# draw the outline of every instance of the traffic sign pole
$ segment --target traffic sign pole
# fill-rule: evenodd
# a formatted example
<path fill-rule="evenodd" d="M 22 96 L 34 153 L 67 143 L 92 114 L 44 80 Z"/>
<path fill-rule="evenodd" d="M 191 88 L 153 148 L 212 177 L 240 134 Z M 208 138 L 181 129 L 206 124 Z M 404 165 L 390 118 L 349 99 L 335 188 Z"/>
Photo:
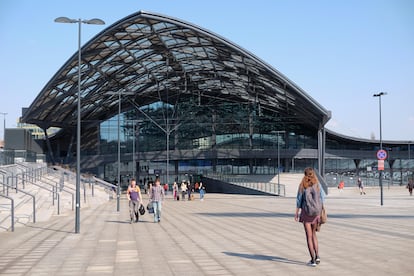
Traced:
<path fill-rule="evenodd" d="M 383 190 L 382 179 L 384 167 L 385 159 L 387 159 L 388 155 L 386 150 L 382 149 L 382 143 L 381 146 L 380 150 L 378 150 L 376 155 L 378 160 L 379 179 L 380 191 L 381 203 L 381 207 L 383 204 Z"/>

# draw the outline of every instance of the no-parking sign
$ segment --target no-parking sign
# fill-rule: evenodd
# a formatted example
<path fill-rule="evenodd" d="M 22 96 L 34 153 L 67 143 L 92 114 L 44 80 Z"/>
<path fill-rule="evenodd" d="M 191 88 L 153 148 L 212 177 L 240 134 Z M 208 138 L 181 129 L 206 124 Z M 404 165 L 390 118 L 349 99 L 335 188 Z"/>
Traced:
<path fill-rule="evenodd" d="M 380 160 L 385 160 L 387 157 L 387 152 L 385 150 L 381 149 L 377 151 L 377 159 Z"/>

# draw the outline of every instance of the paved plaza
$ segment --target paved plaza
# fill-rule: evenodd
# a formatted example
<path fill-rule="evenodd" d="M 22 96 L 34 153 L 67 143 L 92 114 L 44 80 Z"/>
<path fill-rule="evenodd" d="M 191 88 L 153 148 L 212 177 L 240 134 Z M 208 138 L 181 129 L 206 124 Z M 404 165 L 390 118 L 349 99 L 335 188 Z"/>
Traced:
<path fill-rule="evenodd" d="M 81 209 L 80 234 L 74 234 L 74 212 L 52 217 L 49 221 L 16 227 L 15 232 L 0 232 L 0 275 L 214 275 L 410 275 L 414 275 L 414 199 L 404 187 L 384 188 L 384 205 L 380 206 L 380 193 L 378 188 L 367 189 L 367 195 L 360 195 L 355 188 L 348 188 L 341 192 L 333 189 L 325 201 L 328 212 L 328 223 L 322 226 L 319 236 L 321 263 L 316 268 L 305 266 L 310 259 L 307 250 L 303 225 L 294 221 L 295 197 L 284 197 L 208 194 L 203 202 L 197 198 L 193 201 L 173 201 L 170 194 L 163 206 L 161 223 L 153 223 L 150 215 L 146 214 L 140 218 L 140 222 L 130 224 L 126 199 L 121 199 L 120 212 L 116 212 L 116 200 L 98 206 Z"/>

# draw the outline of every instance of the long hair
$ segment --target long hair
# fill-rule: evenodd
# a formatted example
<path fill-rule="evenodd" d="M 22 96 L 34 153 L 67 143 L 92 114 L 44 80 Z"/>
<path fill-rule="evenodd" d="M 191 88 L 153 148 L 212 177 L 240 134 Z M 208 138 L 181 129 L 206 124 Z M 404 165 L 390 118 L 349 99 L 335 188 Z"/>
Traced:
<path fill-rule="evenodd" d="M 313 168 L 312 168 L 309 167 L 304 170 L 304 175 L 298 189 L 302 194 L 303 190 L 318 183 L 318 180 L 316 176 L 315 172 Z M 314 188 L 319 189 L 319 185 L 318 185 Z"/>

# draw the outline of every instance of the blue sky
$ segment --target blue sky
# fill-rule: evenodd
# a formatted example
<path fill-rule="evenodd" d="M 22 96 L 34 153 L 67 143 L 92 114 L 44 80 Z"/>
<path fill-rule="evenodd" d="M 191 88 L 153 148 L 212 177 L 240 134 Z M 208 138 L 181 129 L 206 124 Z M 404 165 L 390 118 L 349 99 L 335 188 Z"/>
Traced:
<path fill-rule="evenodd" d="M 93 0 L 73 0 L 69 1 L 49 0 L 36 1 L 30 0 L 0 0 L 0 24 L 1 46 L 0 58 L 2 66 L 0 77 L 0 112 L 6 112 L 6 127 L 15 127 L 22 107 L 28 107 L 57 70 L 77 51 L 77 24 L 56 24 L 53 20 L 60 16 L 85 19 L 100 18 L 106 22 L 106 26 L 82 25 L 82 45 L 106 27 L 123 18 L 140 10 L 159 13 L 178 18 L 207 29 L 226 38 L 254 54 L 272 66 L 294 82 L 332 113 L 332 118 L 327 125 L 329 129 L 349 136 L 369 139 L 373 136 L 379 140 L 379 101 L 372 94 L 384 91 L 389 94 L 382 97 L 382 140 L 397 140 L 414 141 L 414 1 L 408 0 L 282 0 L 258 0 L 254 1 L 224 0 L 195 1 L 185 0 L 119 0 L 115 1 Z M 0 116 L 0 137 L 3 137 L 3 116 Z"/>

